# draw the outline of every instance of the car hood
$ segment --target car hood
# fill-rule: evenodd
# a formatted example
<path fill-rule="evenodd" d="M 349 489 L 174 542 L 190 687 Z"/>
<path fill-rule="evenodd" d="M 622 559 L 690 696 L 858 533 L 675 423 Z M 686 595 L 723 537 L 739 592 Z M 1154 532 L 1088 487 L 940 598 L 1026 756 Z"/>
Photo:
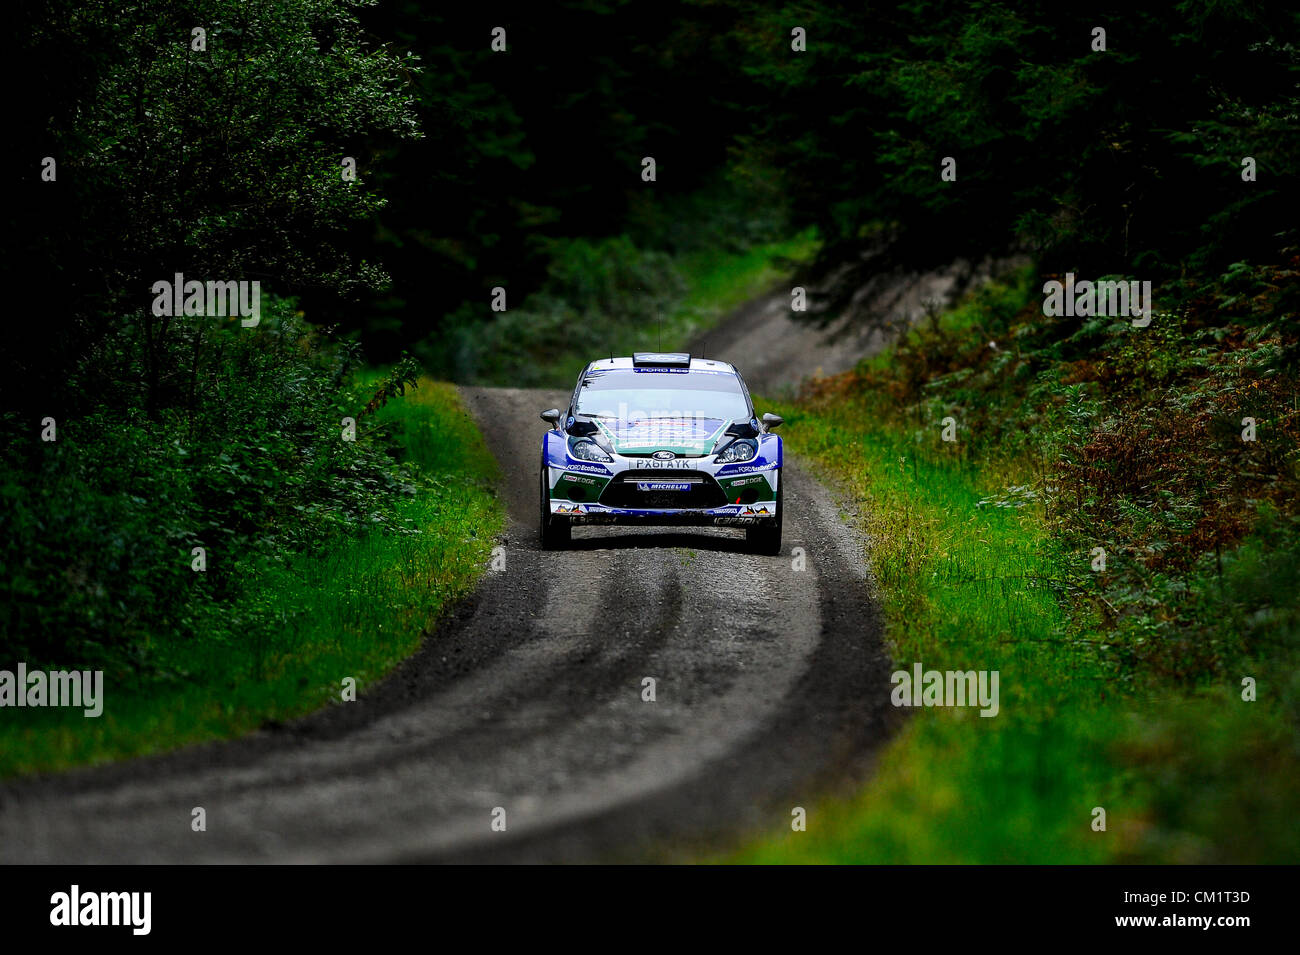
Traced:
<path fill-rule="evenodd" d="M 597 421 L 600 432 L 612 449 L 618 454 L 647 454 L 664 449 L 678 455 L 706 455 L 711 453 L 723 433 L 732 423 L 729 419 L 698 418 L 656 418 L 652 419 L 621 420 L 612 422 Z"/>

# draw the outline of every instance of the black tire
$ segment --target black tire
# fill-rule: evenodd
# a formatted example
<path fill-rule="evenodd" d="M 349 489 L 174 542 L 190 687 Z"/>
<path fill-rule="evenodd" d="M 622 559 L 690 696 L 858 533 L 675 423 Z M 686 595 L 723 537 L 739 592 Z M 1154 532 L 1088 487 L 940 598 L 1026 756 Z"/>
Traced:
<path fill-rule="evenodd" d="M 558 517 L 550 513 L 546 466 L 544 462 L 539 473 L 540 487 L 539 516 L 541 546 L 546 550 L 564 549 L 571 541 L 571 525 L 568 518 Z"/>
<path fill-rule="evenodd" d="M 746 540 L 750 550 L 756 553 L 767 555 L 778 555 L 781 550 L 783 511 L 782 494 L 784 481 L 780 481 L 776 497 L 775 519 L 769 522 L 746 528 Z"/>

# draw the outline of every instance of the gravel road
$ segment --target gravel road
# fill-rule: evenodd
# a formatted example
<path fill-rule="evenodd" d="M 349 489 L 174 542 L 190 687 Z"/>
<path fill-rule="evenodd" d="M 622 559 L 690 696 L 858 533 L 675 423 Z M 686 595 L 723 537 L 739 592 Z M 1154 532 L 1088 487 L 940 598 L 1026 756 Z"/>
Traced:
<path fill-rule="evenodd" d="M 474 597 L 457 608 L 392 677 L 353 702 L 228 743 L 0 787 L 0 862 L 162 862 L 569 861 L 691 858 L 696 853 L 724 850 L 752 833 L 788 831 L 793 806 L 814 810 L 819 798 L 863 779 L 897 715 L 888 705 L 888 665 L 862 565 L 863 548 L 824 489 L 787 456 L 785 542 L 778 557 L 747 554 L 738 529 L 579 528 L 568 552 L 541 552 L 536 542 L 535 482 L 544 408 L 564 404 L 564 395 L 532 390 L 464 389 L 466 401 L 502 462 L 509 515 L 504 570 L 487 574 Z M 191 810 L 205 808 L 207 832 L 191 832 Z M 645 678 L 655 680 L 655 702 L 642 699 Z M 504 810 L 505 831 L 492 828 L 496 809 Z"/>

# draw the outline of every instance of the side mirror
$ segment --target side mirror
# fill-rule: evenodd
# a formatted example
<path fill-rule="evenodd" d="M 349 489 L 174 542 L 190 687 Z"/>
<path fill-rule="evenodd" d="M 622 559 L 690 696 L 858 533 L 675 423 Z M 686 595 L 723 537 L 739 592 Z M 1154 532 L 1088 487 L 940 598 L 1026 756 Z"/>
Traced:
<path fill-rule="evenodd" d="M 558 422 L 561 416 L 561 412 L 557 409 L 552 408 L 544 411 L 540 413 L 540 418 L 545 421 L 553 425 L 558 425 Z"/>
<path fill-rule="evenodd" d="M 773 431 L 784 423 L 783 417 L 770 413 L 765 413 L 762 417 L 762 421 L 767 431 Z"/>

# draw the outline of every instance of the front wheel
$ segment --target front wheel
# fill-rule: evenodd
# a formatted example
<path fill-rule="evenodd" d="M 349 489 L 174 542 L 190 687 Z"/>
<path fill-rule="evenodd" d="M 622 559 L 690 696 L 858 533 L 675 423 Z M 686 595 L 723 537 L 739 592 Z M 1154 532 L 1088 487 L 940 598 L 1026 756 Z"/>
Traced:
<path fill-rule="evenodd" d="M 541 545 L 544 550 L 563 549 L 571 542 L 571 525 L 569 519 L 553 515 L 550 511 L 550 505 L 547 469 L 544 463 L 540 471 L 540 509 L 539 516 Z"/>
<path fill-rule="evenodd" d="M 746 539 L 750 549 L 756 553 L 768 555 L 780 554 L 781 545 L 783 514 L 782 494 L 784 483 L 783 479 L 778 485 L 775 507 L 775 518 L 746 529 Z"/>

